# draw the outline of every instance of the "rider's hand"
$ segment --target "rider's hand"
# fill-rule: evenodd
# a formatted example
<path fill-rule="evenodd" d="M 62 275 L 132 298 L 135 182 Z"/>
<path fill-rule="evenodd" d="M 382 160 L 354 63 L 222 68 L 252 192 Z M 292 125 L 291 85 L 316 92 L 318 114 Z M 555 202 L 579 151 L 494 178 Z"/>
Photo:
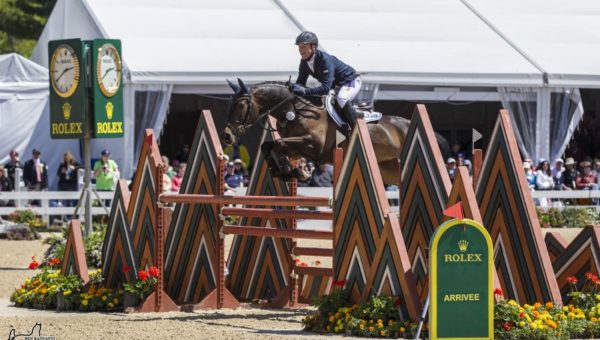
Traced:
<path fill-rule="evenodd" d="M 299 95 L 304 95 L 306 91 L 306 88 L 298 84 L 293 84 L 292 91 L 294 94 Z"/>

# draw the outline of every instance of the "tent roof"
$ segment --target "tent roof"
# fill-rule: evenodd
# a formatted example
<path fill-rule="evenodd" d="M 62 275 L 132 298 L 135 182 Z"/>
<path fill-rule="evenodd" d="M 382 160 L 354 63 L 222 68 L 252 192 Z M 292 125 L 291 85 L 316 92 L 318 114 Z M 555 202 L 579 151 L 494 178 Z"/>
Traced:
<path fill-rule="evenodd" d="M 324 48 L 366 74 L 365 80 L 386 84 L 478 86 L 543 86 L 546 71 L 551 86 L 600 86 L 600 67 L 593 58 L 600 53 L 600 5 L 591 0 L 575 0 L 567 4 L 556 0 L 533 0 L 525 3 L 515 0 L 425 0 L 421 1 L 363 0 L 330 1 L 314 0 L 297 1 L 291 0 L 222 0 L 217 2 L 189 0 L 79 0 L 75 1 L 59 0 L 31 58 L 43 65 L 47 64 L 47 44 L 49 40 L 78 36 L 84 39 L 106 37 L 122 39 L 123 56 L 131 82 L 207 85 L 222 84 L 224 79 L 238 76 L 250 81 L 284 79 L 297 73 L 299 57 L 292 41 L 303 28 L 317 32 Z"/>
<path fill-rule="evenodd" d="M 15 53 L 0 55 L 0 83 L 40 82 L 48 84 L 48 72 L 46 68 L 41 66 L 22 56 Z"/>

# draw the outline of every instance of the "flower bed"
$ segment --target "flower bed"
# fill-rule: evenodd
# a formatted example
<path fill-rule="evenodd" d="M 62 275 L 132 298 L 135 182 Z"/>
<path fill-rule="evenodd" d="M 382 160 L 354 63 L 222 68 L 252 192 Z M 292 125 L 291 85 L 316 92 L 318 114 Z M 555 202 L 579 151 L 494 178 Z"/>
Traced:
<path fill-rule="evenodd" d="M 494 309 L 494 339 L 553 339 L 596 338 L 600 337 L 600 278 L 588 272 L 584 284 L 578 289 L 578 280 L 574 277 L 567 278 L 567 282 L 572 286 L 566 300 L 568 304 L 564 306 L 556 306 L 551 302 L 519 305 L 515 300 L 505 300 L 500 289 L 494 291 L 496 301 Z M 343 287 L 344 282 L 334 282 L 334 286 L 341 286 L 331 294 L 316 298 L 313 303 L 318 309 L 317 313 L 307 316 L 303 321 L 305 330 L 321 334 L 332 333 L 356 336 L 386 338 L 415 338 L 416 325 L 408 321 L 402 321 L 399 316 L 398 307 L 401 302 L 398 298 L 386 297 L 374 297 L 366 303 L 350 305 L 348 301 L 349 294 Z M 421 336 L 427 336 L 427 328 L 425 323 Z"/>
<path fill-rule="evenodd" d="M 538 218 L 542 227 L 547 228 L 561 228 L 565 227 L 570 228 L 581 228 L 590 225 L 600 224 L 600 212 L 594 208 L 566 208 L 562 209 L 552 208 L 536 208 Z"/>

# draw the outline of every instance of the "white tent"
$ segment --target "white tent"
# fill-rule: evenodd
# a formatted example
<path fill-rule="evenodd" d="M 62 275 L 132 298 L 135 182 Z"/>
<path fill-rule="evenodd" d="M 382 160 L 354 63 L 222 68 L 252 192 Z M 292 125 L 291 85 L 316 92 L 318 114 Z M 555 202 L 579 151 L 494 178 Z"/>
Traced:
<path fill-rule="evenodd" d="M 592 0 L 577 0 L 567 3 L 550 0 L 532 0 L 525 3 L 515 0 L 425 0 L 421 1 L 363 0 L 330 1 L 256 0 L 252 1 L 234 0 L 211 1 L 189 0 L 58 0 L 32 56 L 33 61 L 47 65 L 48 40 L 71 38 L 116 38 L 122 40 L 125 69 L 125 100 L 126 134 L 123 139 L 95 141 L 95 152 L 107 146 L 121 165 L 124 176 L 132 173 L 135 156 L 135 91 L 152 91 L 137 126 L 161 129 L 172 93 L 230 93 L 224 79 L 239 77 L 248 82 L 286 79 L 297 74 L 298 55 L 293 43 L 295 36 L 305 28 L 317 32 L 325 49 L 339 56 L 365 74 L 364 81 L 387 86 L 377 93 L 377 99 L 440 100 L 478 100 L 501 101 L 514 115 L 527 115 L 526 123 L 534 122 L 534 126 L 519 124 L 517 130 L 536 132 L 522 138 L 531 157 L 547 157 L 560 151 L 565 145 L 550 146 L 550 140 L 565 140 L 570 134 L 555 134 L 550 122 L 552 97 L 556 92 L 569 100 L 576 100 L 578 87 L 600 87 L 600 68 L 595 59 L 600 51 L 600 3 Z M 564 122 L 558 131 L 576 122 L 581 114 L 580 103 L 576 103 L 557 113 Z M 529 111 L 520 113 L 512 103 L 525 98 L 533 101 Z"/>
<path fill-rule="evenodd" d="M 31 153 L 34 148 L 40 150 L 42 160 L 48 164 L 49 176 L 49 185 L 55 188 L 57 179 L 56 173 L 65 151 L 71 150 L 76 158 L 79 158 L 79 147 L 77 142 L 72 140 L 54 140 L 49 144 L 50 136 L 48 78 L 48 70 L 21 56 L 13 53 L 13 54 L 0 55 L 0 141 L 0 163 L 5 164 L 9 159 L 9 152 L 14 149 L 19 153 L 22 164 L 32 158 Z"/>

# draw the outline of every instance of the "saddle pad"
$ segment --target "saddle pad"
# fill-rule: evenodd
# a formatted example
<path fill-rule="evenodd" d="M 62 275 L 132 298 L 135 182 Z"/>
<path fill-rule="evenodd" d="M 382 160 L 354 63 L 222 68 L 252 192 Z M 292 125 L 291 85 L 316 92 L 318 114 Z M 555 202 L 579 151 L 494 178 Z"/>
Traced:
<path fill-rule="evenodd" d="M 338 126 L 339 127 L 346 125 L 345 121 L 337 111 L 334 102 L 335 98 L 333 94 L 328 94 L 325 99 L 325 104 L 326 110 L 329 115 Z M 359 109 L 355 107 L 356 112 L 359 119 L 362 113 L 362 117 L 366 123 L 375 122 L 379 121 L 383 117 L 382 113 L 374 111 L 369 110 Z"/>

